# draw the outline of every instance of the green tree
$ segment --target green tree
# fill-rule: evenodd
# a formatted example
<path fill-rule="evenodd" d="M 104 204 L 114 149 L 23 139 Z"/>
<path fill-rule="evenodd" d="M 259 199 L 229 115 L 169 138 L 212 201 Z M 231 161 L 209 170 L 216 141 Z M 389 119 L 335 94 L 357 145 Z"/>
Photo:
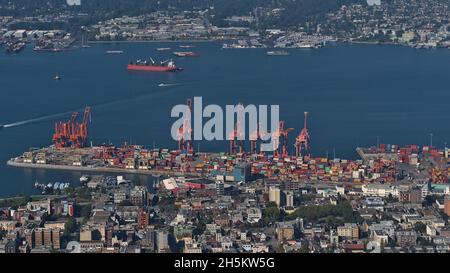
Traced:
<path fill-rule="evenodd" d="M 85 218 L 89 218 L 91 213 L 91 205 L 89 204 L 85 205 L 78 206 L 79 216 Z"/>
<path fill-rule="evenodd" d="M 415 222 L 414 228 L 417 232 L 421 233 L 425 233 L 426 231 L 426 225 L 422 222 L 417 222 L 416 224 Z"/>
<path fill-rule="evenodd" d="M 68 235 L 77 231 L 78 228 L 76 220 L 72 217 L 70 217 L 66 223 L 64 229 L 64 235 Z"/>
<path fill-rule="evenodd" d="M 300 253 L 309 253 L 309 242 L 307 241 L 304 242 L 303 241 L 300 249 Z"/>

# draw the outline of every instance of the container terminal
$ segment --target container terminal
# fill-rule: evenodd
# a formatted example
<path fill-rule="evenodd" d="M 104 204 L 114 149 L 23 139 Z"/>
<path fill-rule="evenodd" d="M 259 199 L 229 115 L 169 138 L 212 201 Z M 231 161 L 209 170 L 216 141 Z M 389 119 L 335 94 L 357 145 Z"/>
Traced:
<path fill-rule="evenodd" d="M 308 114 L 304 112 L 304 127 L 294 141 L 295 154 L 289 154 L 289 135 L 294 128 L 286 128 L 285 121 L 280 121 L 279 132 L 271 132 L 280 136 L 278 149 L 270 153 L 265 153 L 258 150 L 258 141 L 249 141 L 248 145 L 243 141 L 237 140 L 237 135 L 229 141 L 228 152 L 213 153 L 207 152 L 198 153 L 194 151 L 192 141 L 183 139 L 183 124 L 179 130 L 178 149 L 157 148 L 149 149 L 139 145 L 130 145 L 126 143 L 120 146 L 110 145 L 88 146 L 88 124 L 90 120 L 90 108 L 86 107 L 82 121 L 78 122 L 78 113 L 74 113 L 69 121 L 56 123 L 51 146 L 27 151 L 21 155 L 10 159 L 7 164 L 14 167 L 51 169 L 92 172 L 128 173 L 206 178 L 228 182 L 244 182 L 260 178 L 283 182 L 285 187 L 294 189 L 300 184 L 294 182 L 331 183 L 351 183 L 355 185 L 366 183 L 391 183 L 420 175 L 419 168 L 428 170 L 422 179 L 424 183 L 431 179 L 432 183 L 448 183 L 448 149 L 441 150 L 430 146 L 409 145 L 404 147 L 388 144 L 380 144 L 376 147 L 356 149 L 361 159 L 353 160 L 313 156 L 310 151 L 310 134 L 306 123 Z M 421 181 L 417 176 L 413 181 Z M 188 99 L 187 106 L 191 105 Z"/>
<path fill-rule="evenodd" d="M 259 141 L 247 142 L 231 139 L 225 153 L 194 152 L 192 141 L 178 137 L 178 147 L 173 149 L 159 148 L 148 149 L 139 145 L 93 145 L 87 140 L 91 109 L 87 106 L 80 122 L 77 112 L 67 121 L 56 123 L 51 146 L 29 150 L 8 162 L 9 166 L 80 171 L 79 187 L 75 181 L 37 182 L 33 185 L 43 193 L 32 201 L 19 197 L 1 200 L 10 219 L 2 222 L 23 241 L 23 252 L 110 253 L 154 253 L 248 253 L 297 252 L 304 247 L 310 253 L 328 251 L 330 244 L 340 250 L 334 253 L 391 252 L 423 252 L 425 238 L 433 235 L 433 247 L 427 242 L 427 252 L 449 252 L 450 229 L 446 223 L 450 213 L 448 209 L 450 188 L 448 181 L 448 149 L 440 150 L 432 146 L 409 145 L 405 146 L 382 144 L 367 148 L 356 148 L 361 159 L 351 160 L 313 156 L 310 147 L 310 133 L 306 124 L 308 113 L 304 114 L 304 126 L 293 143 L 296 152 L 289 154 L 289 136 L 294 130 L 281 121 L 278 132 L 270 132 L 280 136 L 280 148 L 274 152 L 264 153 L 258 149 Z M 127 180 L 126 173 L 144 174 L 158 179 L 143 182 Z M 62 231 L 73 218 L 79 225 L 69 238 Z M 186 136 L 184 122 L 179 129 L 179 136 Z M 419 227 L 431 230 L 435 233 L 419 231 Z M 407 242 L 402 239 L 404 234 L 411 235 Z M 293 236 L 297 230 L 301 232 L 301 238 Z M 149 236 L 164 238 L 156 242 Z M 105 173 L 118 173 L 115 177 Z M 101 234 L 94 240 L 93 234 Z M 169 236 L 175 239 L 169 244 Z M 167 242 L 162 247 L 159 241 Z"/>

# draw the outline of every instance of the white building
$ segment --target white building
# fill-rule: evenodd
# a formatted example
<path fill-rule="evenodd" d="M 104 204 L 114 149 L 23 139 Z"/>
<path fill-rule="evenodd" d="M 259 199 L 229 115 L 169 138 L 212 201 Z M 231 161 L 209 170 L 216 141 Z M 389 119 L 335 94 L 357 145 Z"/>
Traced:
<path fill-rule="evenodd" d="M 366 184 L 362 186 L 363 195 L 368 196 L 387 197 L 390 195 L 394 196 L 392 197 L 397 197 L 399 194 L 397 187 L 387 184 Z"/>

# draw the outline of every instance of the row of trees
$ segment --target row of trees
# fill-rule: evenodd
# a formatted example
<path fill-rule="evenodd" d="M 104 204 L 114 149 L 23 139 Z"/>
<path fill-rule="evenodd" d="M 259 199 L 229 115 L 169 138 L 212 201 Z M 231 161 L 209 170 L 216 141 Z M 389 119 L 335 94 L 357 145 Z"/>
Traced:
<path fill-rule="evenodd" d="M 300 207 L 286 217 L 287 220 L 289 220 L 297 218 L 301 218 L 311 222 L 317 221 L 320 219 L 327 219 L 327 222 L 333 223 L 331 217 L 336 218 L 342 218 L 344 222 L 362 223 L 363 220 L 359 213 L 355 212 L 347 201 L 340 200 L 337 205 L 326 205 L 308 206 L 304 206 Z"/>
<path fill-rule="evenodd" d="M 331 226 L 335 226 L 343 222 L 362 223 L 363 219 L 358 212 L 354 211 L 348 201 L 341 199 L 336 206 L 331 204 L 323 205 L 316 205 L 302 206 L 298 208 L 291 214 L 287 214 L 282 210 L 281 210 L 272 202 L 269 203 L 263 213 L 262 225 L 266 225 L 272 222 L 294 220 L 292 219 L 301 218 L 308 222 L 324 221 Z"/>

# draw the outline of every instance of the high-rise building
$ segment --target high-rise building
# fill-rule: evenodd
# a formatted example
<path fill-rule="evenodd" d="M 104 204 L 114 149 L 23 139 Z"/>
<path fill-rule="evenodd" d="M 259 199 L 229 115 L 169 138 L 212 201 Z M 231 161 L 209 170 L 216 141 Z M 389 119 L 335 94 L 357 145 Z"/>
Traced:
<path fill-rule="evenodd" d="M 224 182 L 222 181 L 218 181 L 220 180 L 216 181 L 216 194 L 219 195 L 224 195 L 225 191 L 224 186 Z"/>
<path fill-rule="evenodd" d="M 42 228 L 38 228 L 34 230 L 35 234 L 35 247 L 37 248 L 42 246 L 43 244 L 44 239 L 43 238 L 43 230 Z"/>
<path fill-rule="evenodd" d="M 292 191 L 286 191 L 284 192 L 285 198 L 285 206 L 291 208 L 295 207 L 294 206 L 294 195 Z"/>
<path fill-rule="evenodd" d="M 106 243 L 107 247 L 112 247 L 113 243 L 112 245 L 112 241 L 114 230 L 114 229 L 112 225 L 108 225 L 106 228 L 105 233 L 106 233 L 105 237 L 106 239 Z"/>
<path fill-rule="evenodd" d="M 445 198 L 444 205 L 444 213 L 448 216 L 450 216 L 450 197 L 448 194 Z"/>
<path fill-rule="evenodd" d="M 161 253 L 167 252 L 169 250 L 168 237 L 168 232 L 165 230 L 159 230 L 157 233 L 157 238 L 156 244 L 158 252 Z"/>
<path fill-rule="evenodd" d="M 54 228 L 51 230 L 52 234 L 52 244 L 54 249 L 60 249 L 61 245 L 60 240 L 61 236 L 61 232 L 59 228 Z"/>
<path fill-rule="evenodd" d="M 153 227 L 149 227 L 145 230 L 145 234 L 143 238 L 142 237 L 141 246 L 144 248 L 149 252 L 155 252 L 156 246 L 156 232 Z"/>
<path fill-rule="evenodd" d="M 280 189 L 277 187 L 270 187 L 269 190 L 269 201 L 272 202 L 276 203 L 277 206 L 280 206 L 281 204 L 281 198 Z"/>
<path fill-rule="evenodd" d="M 25 237 L 26 241 L 31 249 L 35 247 L 35 233 L 33 229 L 26 229 L 24 232 Z"/>
<path fill-rule="evenodd" d="M 411 195 L 410 189 L 401 189 L 399 192 L 399 201 L 405 203 L 409 202 L 410 200 L 410 193 Z"/>
<path fill-rule="evenodd" d="M 44 228 L 46 229 L 43 229 L 43 240 L 44 246 L 49 247 L 53 246 L 52 245 L 52 229 L 48 228 Z"/>
<path fill-rule="evenodd" d="M 413 204 L 418 204 L 422 203 L 422 192 L 420 188 L 412 188 L 410 192 L 410 202 Z"/>
<path fill-rule="evenodd" d="M 145 210 L 141 209 L 140 209 L 138 213 L 138 226 L 143 229 L 147 228 L 148 224 L 149 224 L 149 215 Z"/>
<path fill-rule="evenodd" d="M 133 205 L 141 207 L 147 205 L 147 191 L 146 187 L 142 186 L 135 186 L 133 190 L 131 190 L 130 195 L 130 200 Z"/>

